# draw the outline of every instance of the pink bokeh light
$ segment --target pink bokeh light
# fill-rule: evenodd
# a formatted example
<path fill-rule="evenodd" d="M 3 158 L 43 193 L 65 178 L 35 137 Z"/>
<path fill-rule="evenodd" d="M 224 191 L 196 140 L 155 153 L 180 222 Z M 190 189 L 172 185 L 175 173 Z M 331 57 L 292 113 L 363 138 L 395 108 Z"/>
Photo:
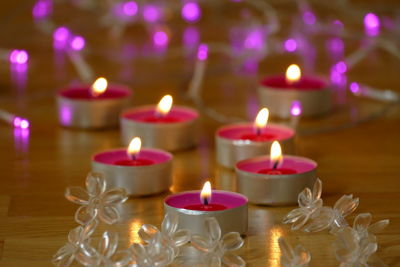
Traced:
<path fill-rule="evenodd" d="M 296 40 L 292 39 L 287 39 L 284 43 L 284 47 L 286 51 L 291 52 L 295 52 L 297 49 L 297 44 Z"/>
<path fill-rule="evenodd" d="M 85 39 L 81 36 L 74 36 L 71 40 L 70 42 L 70 46 L 73 50 L 78 51 L 80 51 L 84 49 L 85 45 Z"/>
<path fill-rule="evenodd" d="M 9 59 L 10 63 L 15 64 L 25 64 L 27 63 L 29 59 L 29 55 L 28 54 L 25 50 L 21 50 L 15 49 L 16 50 L 12 50 L 9 55 Z"/>
<path fill-rule="evenodd" d="M 181 11 L 182 18 L 188 22 L 195 22 L 199 20 L 201 16 L 201 10 L 199 5 L 195 2 L 188 2 L 184 4 Z"/>
<path fill-rule="evenodd" d="M 290 108 L 291 115 L 296 117 L 301 115 L 302 111 L 302 106 L 300 101 L 299 101 L 296 100 L 291 103 L 291 110 Z"/>
<path fill-rule="evenodd" d="M 378 16 L 373 13 L 369 13 L 365 15 L 364 19 L 364 23 L 365 33 L 369 36 L 375 36 L 379 34 L 380 30 L 380 21 Z"/>
<path fill-rule="evenodd" d="M 208 57 L 208 45 L 206 44 L 200 44 L 198 49 L 197 56 L 199 60 L 203 61 L 207 59 Z"/>

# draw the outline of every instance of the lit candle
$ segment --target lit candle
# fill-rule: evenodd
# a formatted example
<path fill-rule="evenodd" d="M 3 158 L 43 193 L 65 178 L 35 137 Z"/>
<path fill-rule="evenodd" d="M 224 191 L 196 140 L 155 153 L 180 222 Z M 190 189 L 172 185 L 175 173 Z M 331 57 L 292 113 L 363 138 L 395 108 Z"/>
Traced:
<path fill-rule="evenodd" d="M 292 152 L 294 151 L 294 141 L 295 131 L 291 128 L 285 126 L 270 124 L 268 124 L 268 119 L 269 113 L 268 109 L 264 108 L 259 111 L 254 123 L 243 123 L 224 126 L 218 129 L 215 136 L 216 140 L 216 144 L 217 162 L 222 165 L 229 168 L 234 168 L 237 161 L 265 154 L 265 149 L 271 145 L 274 140 L 280 140 L 287 151 Z"/>
<path fill-rule="evenodd" d="M 289 118 L 291 114 L 291 105 L 293 101 L 299 101 L 303 107 L 302 114 L 304 116 L 314 116 L 324 114 L 330 111 L 332 107 L 332 93 L 326 81 L 314 75 L 302 76 L 300 67 L 295 64 L 291 64 L 288 68 L 285 75 L 278 75 L 267 77 L 261 81 L 261 85 L 258 89 L 258 93 L 261 104 L 267 107 L 270 111 L 271 115 L 283 118 Z"/>
<path fill-rule="evenodd" d="M 59 119 L 61 125 L 66 127 L 81 128 L 106 128 L 118 126 L 119 120 L 119 113 L 130 104 L 131 90 L 125 86 L 117 85 L 108 85 L 107 79 L 100 77 L 92 85 L 88 86 L 86 85 L 73 87 L 69 87 L 58 92 L 57 98 Z"/>
<path fill-rule="evenodd" d="M 279 142 L 274 142 L 271 147 L 270 156 L 261 156 L 248 159 L 241 161 L 236 164 L 236 168 L 238 192 L 242 193 L 248 197 L 250 202 L 258 204 L 277 205 L 283 205 L 296 203 L 298 194 L 306 187 L 312 187 L 317 177 L 316 173 L 317 163 L 309 159 L 303 157 L 284 155 L 283 157 L 281 148 Z"/>
<path fill-rule="evenodd" d="M 179 213 L 179 219 L 178 228 L 191 230 L 194 234 L 204 234 L 204 220 L 208 217 L 215 217 L 218 221 L 221 227 L 222 234 L 230 232 L 238 232 L 242 234 L 246 233 L 248 216 L 247 205 L 248 201 L 246 197 L 237 193 L 227 191 L 215 190 L 211 190 L 211 186 L 210 182 L 206 182 L 201 191 L 188 191 L 169 196 L 165 199 L 164 206 L 165 213 Z"/>
<path fill-rule="evenodd" d="M 165 95 L 160 101 L 157 106 L 142 106 L 124 111 L 121 116 L 121 131 L 123 143 L 127 145 L 133 136 L 138 136 L 142 139 L 144 146 L 160 148 L 170 151 L 174 151 L 181 150 L 193 147 L 197 144 L 198 140 L 197 135 L 198 113 L 194 110 L 186 107 L 178 106 L 173 106 L 173 98 L 169 95 Z"/>
<path fill-rule="evenodd" d="M 172 156 L 170 153 L 156 149 L 141 149 L 141 138 L 134 137 L 127 148 L 108 150 L 95 154 L 92 159 L 92 167 L 93 171 L 101 172 L 105 174 L 107 180 L 107 184 L 110 188 L 115 187 L 122 187 L 126 189 L 129 195 L 139 196 L 155 194 L 160 192 L 167 191 L 172 184 Z"/>

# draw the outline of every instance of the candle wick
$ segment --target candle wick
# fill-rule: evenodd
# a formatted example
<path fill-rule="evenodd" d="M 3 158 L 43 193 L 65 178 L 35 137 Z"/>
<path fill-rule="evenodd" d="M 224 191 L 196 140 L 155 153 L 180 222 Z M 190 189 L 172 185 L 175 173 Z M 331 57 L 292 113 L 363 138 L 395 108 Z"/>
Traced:
<path fill-rule="evenodd" d="M 209 203 L 208 202 L 208 199 L 206 198 L 205 197 L 203 203 L 206 207 Z"/>
<path fill-rule="evenodd" d="M 256 127 L 256 135 L 259 136 L 261 135 L 261 128 L 260 127 Z"/>
<path fill-rule="evenodd" d="M 273 165 L 273 170 L 276 170 L 278 166 L 279 162 L 280 161 L 275 161 Z"/>
<path fill-rule="evenodd" d="M 130 159 L 134 161 L 137 159 L 136 155 L 130 155 Z"/>

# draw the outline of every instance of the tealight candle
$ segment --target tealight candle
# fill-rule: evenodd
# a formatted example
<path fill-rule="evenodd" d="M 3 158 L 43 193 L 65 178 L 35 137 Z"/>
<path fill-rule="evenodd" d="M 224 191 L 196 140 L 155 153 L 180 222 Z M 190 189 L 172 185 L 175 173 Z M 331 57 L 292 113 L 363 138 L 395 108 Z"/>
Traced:
<path fill-rule="evenodd" d="M 268 77 L 261 81 L 261 85 L 258 89 L 258 94 L 261 104 L 269 108 L 271 115 L 283 118 L 289 118 L 291 114 L 291 106 L 293 101 L 300 101 L 302 108 L 302 116 L 314 116 L 328 113 L 332 107 L 332 93 L 327 83 L 321 78 L 314 76 L 302 76 L 300 68 L 294 64 L 289 66 L 286 72 L 286 75 L 280 75 Z"/>
<path fill-rule="evenodd" d="M 279 140 L 287 151 L 294 152 L 294 141 L 295 131 L 291 128 L 284 126 L 271 124 L 267 124 L 269 111 L 265 107 L 259 111 L 254 123 L 243 123 L 224 126 L 218 129 L 215 136 L 216 142 L 216 157 L 219 164 L 228 168 L 234 168 L 236 163 L 241 160 L 265 154 L 266 149 L 271 145 L 274 140 Z"/>
<path fill-rule="evenodd" d="M 144 106 L 127 110 L 122 113 L 121 118 L 121 126 L 122 142 L 126 145 L 133 136 L 139 136 L 143 141 L 144 146 L 149 147 L 154 147 L 171 151 L 183 150 L 197 145 L 198 141 L 198 131 L 197 127 L 198 117 L 198 113 L 194 110 L 186 107 L 176 106 L 172 107 L 173 98 L 169 95 L 165 95 L 161 100 L 157 106 Z"/>
<path fill-rule="evenodd" d="M 103 78 L 98 78 L 93 84 L 92 86 L 85 86 L 69 87 L 58 92 L 57 98 L 59 122 L 63 126 L 77 128 L 91 128 L 96 129 L 114 127 L 118 126 L 120 112 L 129 105 L 131 94 L 131 90 L 125 86 L 117 85 L 112 85 L 108 86 L 107 80 Z"/>
<path fill-rule="evenodd" d="M 141 139 L 135 136 L 130 143 L 127 149 L 117 149 L 105 151 L 94 155 L 92 159 L 92 167 L 93 171 L 104 173 L 107 180 L 107 184 L 110 188 L 117 187 L 122 187 L 126 189 L 129 195 L 140 196 L 149 195 L 167 191 L 172 184 L 172 156 L 170 153 L 156 149 L 141 149 Z"/>
<path fill-rule="evenodd" d="M 296 203 L 298 195 L 303 189 L 307 187 L 311 188 L 317 178 L 316 172 L 317 164 L 316 162 L 303 157 L 282 155 L 281 148 L 278 142 L 274 142 L 271 148 L 271 155 L 251 158 L 241 161 L 236 164 L 237 183 L 238 191 L 248 197 L 249 201 L 256 204 L 279 205 L 283 205 Z"/>
<path fill-rule="evenodd" d="M 206 182 L 202 191 L 189 191 L 180 193 L 167 197 L 164 202 L 164 209 L 165 213 L 179 213 L 179 219 L 178 228 L 191 230 L 195 234 L 205 234 L 204 221 L 207 217 L 215 217 L 218 221 L 220 225 L 222 234 L 234 231 L 242 234 L 246 233 L 248 225 L 248 210 L 247 205 L 248 201 L 246 197 L 237 193 L 227 191 L 215 190 L 211 190 L 211 186 L 209 182 Z"/>

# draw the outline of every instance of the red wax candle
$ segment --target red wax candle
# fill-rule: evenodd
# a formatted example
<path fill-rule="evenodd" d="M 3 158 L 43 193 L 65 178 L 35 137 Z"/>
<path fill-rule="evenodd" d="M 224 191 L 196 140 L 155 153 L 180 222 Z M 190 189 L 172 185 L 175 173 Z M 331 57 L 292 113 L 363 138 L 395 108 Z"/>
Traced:
<path fill-rule="evenodd" d="M 294 130 L 288 127 L 278 125 L 270 124 L 267 125 L 257 134 L 253 123 L 244 123 L 240 124 L 229 125 L 222 127 L 217 131 L 217 135 L 225 139 L 236 140 L 247 140 L 259 142 L 272 141 L 277 140 L 282 141 L 288 139 L 293 138 L 295 134 Z"/>
<path fill-rule="evenodd" d="M 272 115 L 283 118 L 290 118 L 291 114 L 290 109 L 293 102 L 296 101 L 300 102 L 302 106 L 302 117 L 321 115 L 327 113 L 332 107 L 332 91 L 326 81 L 315 75 L 310 75 L 302 76 L 299 67 L 291 64 L 288 69 L 286 75 L 277 75 L 267 77 L 260 82 L 260 86 L 258 89 L 258 94 L 260 102 L 262 105 L 267 107 Z"/>
<path fill-rule="evenodd" d="M 143 106 L 126 110 L 121 115 L 121 132 L 123 143 L 127 145 L 134 136 L 139 136 L 142 140 L 144 146 L 158 148 L 170 151 L 176 151 L 191 148 L 197 145 L 198 141 L 198 113 L 194 110 L 190 108 L 178 106 L 173 106 L 167 114 L 161 115 L 156 113 L 157 106 Z"/>
<path fill-rule="evenodd" d="M 175 208 L 199 211 L 203 211 L 207 212 L 218 211 L 229 209 L 233 209 L 246 204 L 247 200 L 242 196 L 236 193 L 225 191 L 216 190 L 212 190 L 212 197 L 211 202 L 206 205 L 201 202 L 200 197 L 201 191 L 200 190 L 196 191 L 190 191 L 184 192 L 169 196 L 165 201 L 167 205 Z"/>
<path fill-rule="evenodd" d="M 122 86 L 110 85 L 105 92 L 97 96 L 93 96 L 91 92 L 91 86 L 80 86 L 67 88 L 59 92 L 60 95 L 66 98 L 77 100 L 88 101 L 98 101 L 105 100 L 118 99 L 127 97 L 131 95 L 131 91 L 128 89 Z"/>
<path fill-rule="evenodd" d="M 262 156 L 244 160 L 237 163 L 236 169 L 239 170 L 251 173 L 259 174 L 272 175 L 294 175 L 308 172 L 316 168 L 316 163 L 313 161 L 306 158 L 299 157 L 295 156 L 286 155 L 282 157 L 282 161 L 276 169 L 272 168 L 273 164 L 269 156 Z"/>
<path fill-rule="evenodd" d="M 297 90 L 301 91 L 320 90 L 326 89 L 327 83 L 318 77 L 314 76 L 302 76 L 298 81 L 294 82 L 288 82 L 285 75 L 277 75 L 273 76 L 267 77 L 261 81 L 261 85 L 266 87 L 279 89 L 284 90 Z"/>
<path fill-rule="evenodd" d="M 262 169 L 258 171 L 258 173 L 272 175 L 282 175 L 293 174 L 297 173 L 297 171 L 293 169 L 285 168 L 279 168 L 275 169 L 271 168 L 265 168 L 267 169 Z"/>
<path fill-rule="evenodd" d="M 192 210 L 203 211 L 218 211 L 227 209 L 227 207 L 223 205 L 219 204 L 212 204 L 212 203 L 207 205 L 201 204 L 196 204 L 185 206 L 184 209 Z"/>
<path fill-rule="evenodd" d="M 105 91 L 94 96 L 90 85 L 80 85 L 82 86 L 68 87 L 58 92 L 57 98 L 59 121 L 62 126 L 78 128 L 99 128 L 116 127 L 119 123 L 119 115 L 123 109 L 129 106 L 131 95 L 131 90 L 125 86 L 117 85 L 109 85 Z"/>
<path fill-rule="evenodd" d="M 196 119 L 199 115 L 190 109 L 176 106 L 172 107 L 168 114 L 161 116 L 156 114 L 156 106 L 145 106 L 143 107 L 136 108 L 125 111 L 122 115 L 123 118 L 128 120 L 152 124 L 153 123 L 157 124 L 158 123 L 177 123 L 189 121 Z"/>
<path fill-rule="evenodd" d="M 172 155 L 169 153 L 161 150 L 145 148 L 140 149 L 140 152 L 135 154 L 135 160 L 129 157 L 126 148 L 103 151 L 94 155 L 92 159 L 92 167 L 93 171 L 104 173 L 109 187 L 122 187 L 126 189 L 129 195 L 138 196 L 152 195 L 157 193 L 167 191 L 172 184 Z"/>
<path fill-rule="evenodd" d="M 124 159 L 120 160 L 118 160 L 114 163 L 117 165 L 122 166 L 143 166 L 150 165 L 154 163 L 152 160 L 146 159 Z"/>

